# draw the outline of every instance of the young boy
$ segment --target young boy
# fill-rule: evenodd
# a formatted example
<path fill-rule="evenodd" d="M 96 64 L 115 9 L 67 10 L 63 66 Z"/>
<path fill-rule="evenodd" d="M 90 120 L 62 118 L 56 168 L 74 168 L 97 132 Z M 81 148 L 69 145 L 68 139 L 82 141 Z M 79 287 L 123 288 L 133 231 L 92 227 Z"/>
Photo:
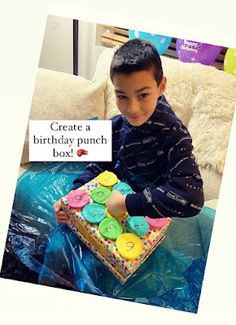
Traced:
<path fill-rule="evenodd" d="M 113 171 L 119 178 L 130 185 L 136 193 L 124 196 L 115 190 L 106 203 L 107 209 L 115 218 L 124 215 L 126 211 L 132 216 L 148 216 L 152 218 L 171 217 L 190 217 L 199 213 L 204 203 L 203 184 L 192 150 L 192 139 L 187 129 L 176 116 L 163 95 L 166 85 L 166 79 L 163 75 L 161 60 L 157 51 L 152 44 L 144 40 L 135 39 L 129 41 L 118 49 L 113 56 L 110 68 L 110 76 L 114 86 L 117 106 L 121 114 L 112 118 L 112 125 L 113 135 L 112 144 L 113 158 L 111 163 L 91 163 L 86 167 L 86 172 L 78 177 L 74 182 L 74 189 L 78 188 L 105 170 Z M 66 214 L 60 210 L 60 199 L 54 206 L 58 222 L 66 222 Z"/>

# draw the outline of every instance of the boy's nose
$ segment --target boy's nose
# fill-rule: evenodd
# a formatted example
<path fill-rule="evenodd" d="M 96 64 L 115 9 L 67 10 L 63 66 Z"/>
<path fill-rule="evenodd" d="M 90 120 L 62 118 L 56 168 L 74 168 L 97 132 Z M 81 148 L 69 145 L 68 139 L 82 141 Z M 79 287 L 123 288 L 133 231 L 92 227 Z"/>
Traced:
<path fill-rule="evenodd" d="M 132 114 L 134 114 L 138 112 L 139 110 L 139 104 L 135 99 L 131 99 L 129 102 L 128 107 L 128 112 Z"/>

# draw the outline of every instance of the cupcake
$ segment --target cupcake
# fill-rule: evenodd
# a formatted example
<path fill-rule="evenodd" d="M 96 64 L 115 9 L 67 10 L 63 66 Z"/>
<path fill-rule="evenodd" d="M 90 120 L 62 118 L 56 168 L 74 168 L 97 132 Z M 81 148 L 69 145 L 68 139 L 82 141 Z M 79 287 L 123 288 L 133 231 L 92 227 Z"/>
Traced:
<path fill-rule="evenodd" d="M 118 220 L 120 222 L 124 220 L 128 217 L 128 212 L 126 212 L 123 216 L 119 217 L 115 217 L 111 215 L 109 211 L 108 211 L 106 207 L 106 216 L 109 218 L 114 218 Z"/>
<path fill-rule="evenodd" d="M 124 182 L 120 182 L 116 184 L 115 184 L 113 188 L 113 190 L 117 190 L 118 191 L 122 194 L 125 195 L 134 193 L 133 192 L 133 191 L 131 187 L 126 183 Z"/>
<path fill-rule="evenodd" d="M 146 216 L 147 217 L 145 217 L 147 221 L 149 224 L 151 230 L 155 230 L 159 229 L 163 227 L 167 224 L 168 224 L 171 219 L 169 217 L 163 218 L 150 218 Z"/>
<path fill-rule="evenodd" d="M 68 194 L 67 201 L 67 202 L 70 207 L 79 211 L 86 205 L 89 203 L 90 203 L 90 198 L 88 194 L 83 190 L 73 190 Z"/>
<path fill-rule="evenodd" d="M 121 235 L 123 232 L 123 228 L 120 222 L 116 220 L 117 219 L 110 217 L 112 218 L 105 218 L 99 225 L 99 231 L 101 235 L 105 238 L 113 240 L 116 240 L 120 234 Z"/>
<path fill-rule="evenodd" d="M 107 188 L 103 186 L 99 186 L 91 191 L 91 199 L 95 202 L 100 204 L 104 204 L 109 197 L 111 196 L 112 192 Z"/>
<path fill-rule="evenodd" d="M 98 181 L 100 185 L 106 187 L 110 189 L 112 189 L 114 185 L 118 182 L 118 180 L 117 176 L 113 173 L 106 170 L 98 175 Z"/>
<path fill-rule="evenodd" d="M 140 216 L 129 216 L 126 221 L 125 224 L 127 232 L 130 232 L 135 234 L 140 237 L 141 237 L 147 234 L 149 230 L 149 224 L 145 218 L 146 217 Z"/>
<path fill-rule="evenodd" d="M 101 205 L 96 203 L 92 203 L 87 205 L 83 208 L 81 215 L 85 218 L 85 220 L 92 224 L 97 224 L 101 222 L 105 217 L 106 215 L 106 211 L 104 207 L 104 206 Z"/>
<path fill-rule="evenodd" d="M 141 255 L 143 247 L 142 248 L 142 243 L 139 237 L 132 233 L 124 233 L 119 236 L 116 241 L 116 245 L 119 253 L 122 257 L 128 259 L 132 259 L 132 260 L 137 258 Z"/>

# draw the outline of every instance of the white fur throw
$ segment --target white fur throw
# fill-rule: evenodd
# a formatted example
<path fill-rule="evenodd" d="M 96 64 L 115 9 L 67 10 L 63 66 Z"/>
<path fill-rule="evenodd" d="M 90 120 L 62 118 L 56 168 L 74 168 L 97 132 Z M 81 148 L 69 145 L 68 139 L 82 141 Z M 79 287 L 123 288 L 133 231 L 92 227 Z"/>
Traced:
<path fill-rule="evenodd" d="M 231 126 L 236 103 L 236 78 L 224 72 L 212 67 L 194 63 L 183 63 L 177 60 L 163 58 L 163 67 L 169 83 L 166 92 L 166 96 L 173 108 L 187 126 L 193 138 L 194 152 L 197 158 L 198 164 L 202 167 L 210 167 L 219 173 L 223 173 L 224 166 Z"/>
<path fill-rule="evenodd" d="M 224 165 L 233 115 L 236 103 L 236 78 L 231 75 L 212 67 L 194 63 L 185 63 L 162 56 L 162 60 L 164 73 L 167 78 L 167 86 L 165 94 L 167 99 L 174 110 L 188 128 L 193 138 L 194 150 L 199 166 L 212 169 L 218 173 L 223 173 Z M 95 73 L 94 80 L 101 80 L 101 71 L 103 71 L 103 78 L 107 76 L 107 86 L 105 90 L 106 118 L 110 118 L 119 112 L 115 103 L 115 97 L 112 84 L 109 78 L 109 69 L 110 63 L 114 50 L 106 49 L 99 58 Z"/>

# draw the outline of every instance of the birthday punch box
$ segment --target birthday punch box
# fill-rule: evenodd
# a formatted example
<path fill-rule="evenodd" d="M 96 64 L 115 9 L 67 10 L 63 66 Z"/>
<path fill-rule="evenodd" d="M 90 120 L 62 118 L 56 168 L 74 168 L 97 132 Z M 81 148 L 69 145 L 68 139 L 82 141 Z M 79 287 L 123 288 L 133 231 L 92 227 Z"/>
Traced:
<path fill-rule="evenodd" d="M 105 171 L 89 182 L 77 189 L 72 191 L 62 198 L 62 209 L 67 213 L 69 220 L 68 225 L 78 237 L 99 259 L 103 263 L 107 266 L 114 275 L 122 284 L 126 282 L 130 276 L 134 273 L 160 243 L 165 235 L 172 218 L 151 219 L 146 216 L 130 216 L 127 214 L 119 218 L 115 218 L 106 210 L 105 203 L 112 193 L 113 190 L 117 190 L 122 194 L 128 194 L 133 193 L 132 188 L 127 184 L 118 180 L 115 174 Z"/>

